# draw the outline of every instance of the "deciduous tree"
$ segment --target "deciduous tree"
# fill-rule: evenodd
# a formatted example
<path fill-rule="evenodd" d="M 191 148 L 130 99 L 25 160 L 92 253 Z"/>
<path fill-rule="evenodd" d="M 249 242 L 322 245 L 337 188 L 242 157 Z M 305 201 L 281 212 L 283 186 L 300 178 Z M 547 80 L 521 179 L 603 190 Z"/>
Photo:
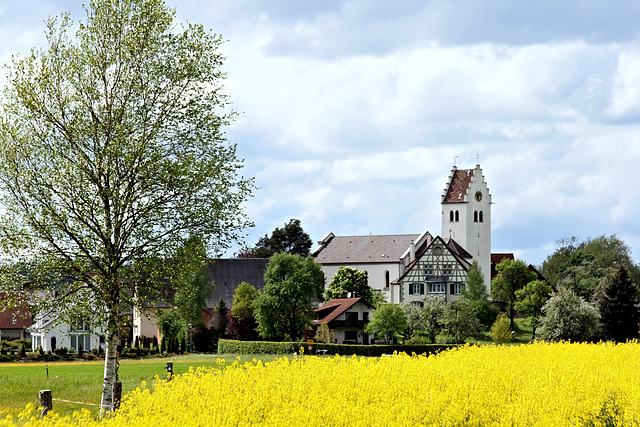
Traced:
<path fill-rule="evenodd" d="M 302 229 L 300 220 L 296 219 L 292 219 L 281 228 L 276 228 L 273 232 L 271 236 L 266 235 L 259 239 L 253 251 L 253 256 L 261 258 L 266 258 L 270 257 L 276 253 L 284 252 L 304 256 L 308 256 L 312 245 L 312 242 L 308 234 Z"/>
<path fill-rule="evenodd" d="M 569 289 L 563 288 L 559 288 L 557 292 L 546 302 L 542 309 L 543 314 L 538 331 L 540 338 L 546 340 L 559 341 L 564 340 L 579 341 L 583 341 L 596 338 L 599 328 L 600 315 L 594 305 L 586 301 Z"/>
<path fill-rule="evenodd" d="M 540 317 L 542 314 L 542 308 L 551 295 L 553 291 L 552 287 L 542 280 L 535 280 L 528 283 L 521 289 L 517 290 L 515 294 L 517 299 L 514 305 L 517 311 L 525 315 L 529 316 L 532 326 L 532 339 L 536 339 L 536 329 L 540 321 Z"/>
<path fill-rule="evenodd" d="M 320 265 L 316 263 L 312 257 L 304 257 L 287 253 L 278 253 L 273 255 L 269 261 L 265 275 L 266 285 L 254 303 L 255 314 L 258 325 L 258 332 L 263 338 L 282 339 L 295 339 L 300 338 L 304 330 L 310 326 L 314 318 L 314 301 L 321 300 L 324 288 L 325 278 Z"/>
<path fill-rule="evenodd" d="M 380 305 L 373 313 L 370 320 L 365 327 L 365 332 L 371 335 L 375 335 L 377 339 L 383 339 L 387 344 L 391 343 L 394 337 L 400 338 L 407 327 L 406 320 L 402 307 L 398 305 L 390 303 L 386 303 Z"/>
<path fill-rule="evenodd" d="M 470 308 L 474 313 L 484 331 L 488 330 L 494 322 L 498 314 L 498 309 L 492 306 L 489 297 L 484 281 L 484 276 L 478 263 L 474 260 L 468 271 L 466 281 L 466 285 L 462 292 L 461 298 L 466 300 L 469 304 Z"/>
<path fill-rule="evenodd" d="M 528 283 L 536 279 L 535 273 L 529 269 L 527 264 L 521 260 L 504 259 L 496 267 L 496 276 L 492 281 L 491 290 L 491 294 L 494 299 L 505 307 L 510 320 L 510 328 L 514 330 L 514 324 L 516 295 L 516 291 L 523 288 Z"/>
<path fill-rule="evenodd" d="M 235 146 L 226 141 L 223 130 L 237 115 L 228 108 L 228 100 L 222 91 L 222 56 L 218 49 L 223 40 L 200 25 L 176 26 L 175 13 L 160 0 L 93 0 L 88 3 L 86 21 L 75 24 L 68 14 L 47 20 L 47 46 L 24 57 L 15 57 L 9 71 L 0 116 L 0 191 L 4 211 L 0 226 L 2 258 L 12 263 L 4 266 L 1 283 L 40 292 L 47 297 L 33 302 L 35 311 L 45 314 L 55 312 L 61 321 L 73 320 L 68 315 L 87 318 L 104 327 L 107 345 L 101 407 L 108 412 L 113 408 L 112 390 L 116 372 L 116 352 L 123 315 L 132 306 L 142 306 L 159 297 L 174 295 L 168 287 L 177 287 L 193 279 L 184 267 L 193 257 L 186 252 L 176 255 L 190 235 L 201 236 L 210 254 L 226 249 L 244 227 L 249 225 L 242 206 L 253 190 L 253 181 L 239 176 L 242 161 L 237 158 Z"/>
<path fill-rule="evenodd" d="M 360 297 L 368 303 L 375 307 L 380 299 L 372 287 L 368 283 L 368 276 L 366 271 L 361 271 L 356 268 L 346 267 L 339 267 L 338 271 L 334 275 L 328 287 L 325 291 L 325 295 L 327 299 L 346 298 L 350 296 L 353 298 Z"/>

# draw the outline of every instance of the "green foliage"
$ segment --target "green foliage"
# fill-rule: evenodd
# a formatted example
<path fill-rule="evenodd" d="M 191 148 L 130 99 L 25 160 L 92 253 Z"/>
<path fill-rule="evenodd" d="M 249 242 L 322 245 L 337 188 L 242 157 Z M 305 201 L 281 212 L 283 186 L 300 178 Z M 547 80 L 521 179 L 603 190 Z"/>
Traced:
<path fill-rule="evenodd" d="M 325 291 L 325 295 L 327 300 L 342 298 L 347 298 L 349 294 L 353 298 L 360 297 L 372 306 L 378 302 L 376 298 L 376 293 L 372 287 L 368 283 L 368 276 L 366 271 L 362 271 L 355 268 L 341 266 L 333 277 L 328 287 Z"/>
<path fill-rule="evenodd" d="M 445 345 L 432 344 L 434 345 L 404 345 L 400 344 L 392 345 L 364 345 L 330 344 L 318 343 L 313 346 L 314 350 L 327 350 L 327 355 L 353 355 L 375 357 L 391 354 L 395 352 L 404 352 L 408 354 L 435 354 L 455 347 L 457 346 L 449 344 Z M 277 342 L 220 340 L 218 354 L 291 354 L 299 352 L 301 345 L 308 352 L 306 343 L 300 342 Z"/>
<path fill-rule="evenodd" d="M 171 297 L 176 289 L 191 281 L 194 253 L 180 252 L 191 235 L 200 236 L 209 252 L 220 252 L 240 237 L 241 230 L 250 224 L 242 206 L 254 189 L 253 181 L 238 175 L 243 162 L 236 156 L 236 146 L 225 140 L 223 128 L 233 121 L 237 113 L 228 110 L 229 101 L 222 91 L 222 56 L 218 50 L 224 39 L 198 25 L 178 26 L 174 21 L 176 13 L 160 0 L 93 0 L 88 3 L 86 21 L 75 23 L 68 14 L 47 20 L 47 46 L 24 57 L 15 56 L 10 66 L 0 112 L 0 192 L 3 214 L 0 224 L 0 248 L 4 262 L 0 284 L 13 290 L 27 286 L 46 298 L 30 300 L 35 314 L 45 312 L 57 314 L 59 320 L 72 323 L 84 318 L 105 329 L 109 356 L 105 367 L 104 410 L 111 411 L 111 384 L 115 378 L 115 351 L 124 315 L 132 306 L 140 308 L 162 296 Z"/>
<path fill-rule="evenodd" d="M 634 283 L 640 283 L 640 267 L 633 262 L 630 249 L 627 244 L 615 235 L 608 236 L 602 235 L 595 238 L 589 238 L 583 241 L 574 236 L 558 240 L 556 244 L 556 250 L 546 258 L 541 267 L 541 272 L 550 283 L 556 283 L 568 276 L 571 281 L 572 289 L 581 296 L 593 302 L 592 298 L 601 278 L 609 275 L 611 271 L 615 272 L 621 263 L 629 270 L 630 277 Z"/>
<path fill-rule="evenodd" d="M 262 338 L 284 339 L 287 335 L 295 339 L 301 337 L 303 331 L 311 325 L 315 316 L 314 310 L 314 300 L 321 300 L 325 279 L 321 268 L 311 256 L 306 257 L 284 253 L 278 253 L 271 257 L 265 273 L 265 280 L 266 284 L 259 296 L 254 302 L 255 314 L 258 325 L 258 332 Z"/>
<path fill-rule="evenodd" d="M 266 235 L 260 239 L 253 250 L 253 256 L 260 258 L 268 258 L 275 254 L 284 252 L 292 254 L 300 255 L 304 257 L 308 256 L 312 243 L 308 234 L 302 229 L 300 220 L 296 219 L 292 219 L 281 228 L 276 228 L 270 237 Z"/>
<path fill-rule="evenodd" d="M 458 300 L 447 303 L 441 321 L 443 326 L 442 330 L 448 342 L 459 344 L 464 343 L 467 338 L 478 335 L 480 328 L 480 324 L 468 301 L 463 299 Z"/>
<path fill-rule="evenodd" d="M 462 292 L 461 298 L 467 301 L 471 310 L 479 321 L 481 329 L 485 331 L 489 329 L 494 322 L 498 314 L 499 310 L 492 305 L 488 298 L 488 294 L 487 289 L 484 283 L 484 276 L 478 263 L 474 260 L 467 274 L 466 285 Z"/>
<path fill-rule="evenodd" d="M 237 287 L 233 296 L 233 302 L 231 310 L 231 314 L 239 321 L 254 320 L 254 302 L 258 297 L 259 293 L 255 287 L 246 282 L 242 282 Z"/>
<path fill-rule="evenodd" d="M 534 280 L 521 289 L 517 290 L 515 293 L 517 300 L 514 304 L 516 310 L 530 318 L 532 326 L 532 339 L 535 339 L 536 330 L 542 312 L 542 308 L 551 295 L 553 291 L 552 287 L 542 280 Z"/>
<path fill-rule="evenodd" d="M 576 341 L 584 341 L 594 339 L 598 335 L 599 327 L 600 315 L 595 307 L 569 289 L 563 288 L 559 288 L 557 292 L 546 302 L 542 309 L 543 314 L 538 331 L 541 339 L 553 341 L 567 340 Z"/>
<path fill-rule="evenodd" d="M 334 339 L 334 331 L 330 329 L 327 323 L 325 323 L 318 326 L 314 340 L 319 343 L 333 343 Z"/>
<path fill-rule="evenodd" d="M 300 342 L 280 342 L 258 341 L 241 341 L 221 339 L 218 344 L 218 354 L 292 354 L 299 351 L 300 346 L 306 346 L 306 343 Z"/>
<path fill-rule="evenodd" d="M 158 320 L 157 324 L 163 337 L 169 340 L 183 336 L 188 332 L 188 325 L 179 310 L 175 309 L 167 309 L 163 310 L 159 310 L 155 313 Z M 135 348 L 139 347 L 137 335 L 135 341 L 136 341 Z"/>
<path fill-rule="evenodd" d="M 600 309 L 603 339 L 622 342 L 639 337 L 639 320 L 637 289 L 631 281 L 627 269 L 621 264 L 614 279 L 609 282 L 604 291 L 604 295 L 600 303 Z"/>
<path fill-rule="evenodd" d="M 503 305 L 507 312 L 510 319 L 510 328 L 514 329 L 515 303 L 517 300 L 516 291 L 526 286 L 526 284 L 536 279 L 536 275 L 528 266 L 524 261 L 520 260 L 503 259 L 496 267 L 496 277 L 492 278 L 491 291 L 491 295 L 495 300 Z"/>
<path fill-rule="evenodd" d="M 370 320 L 365 327 L 365 332 L 371 335 L 375 335 L 377 339 L 383 340 L 388 344 L 392 342 L 393 338 L 401 338 L 403 333 L 407 327 L 407 322 L 402 307 L 391 303 L 386 303 L 380 305 L 373 313 Z"/>
<path fill-rule="evenodd" d="M 511 328 L 509 326 L 510 321 L 506 313 L 500 313 L 491 328 L 490 333 L 491 338 L 494 344 L 504 344 L 510 342 L 512 338 Z"/>
<path fill-rule="evenodd" d="M 437 298 L 426 298 L 423 307 L 411 304 L 406 304 L 402 306 L 404 311 L 407 325 L 406 336 L 412 338 L 420 336 L 425 336 L 429 343 L 435 343 L 436 337 L 442 328 L 442 323 L 441 319 L 444 313 L 445 307 L 445 302 Z"/>

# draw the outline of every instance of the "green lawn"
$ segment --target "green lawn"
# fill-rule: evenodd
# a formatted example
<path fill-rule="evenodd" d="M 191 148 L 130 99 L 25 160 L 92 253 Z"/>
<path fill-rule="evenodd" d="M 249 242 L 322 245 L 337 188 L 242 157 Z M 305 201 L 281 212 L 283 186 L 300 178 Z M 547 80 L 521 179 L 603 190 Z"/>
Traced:
<path fill-rule="evenodd" d="M 68 362 L 8 363 L 0 364 L 0 418 L 10 412 L 20 411 L 29 401 L 39 406 L 38 391 L 46 389 L 51 389 L 53 398 L 94 404 L 88 405 L 53 401 L 53 410 L 64 415 L 84 408 L 92 410 L 97 416 L 101 395 L 104 364 L 102 360 L 92 362 Z M 174 374 L 186 373 L 191 367 L 217 367 L 217 359 L 225 359 L 225 365 L 229 365 L 239 358 L 240 363 L 254 360 L 254 355 L 189 355 L 169 358 L 153 358 L 137 360 L 120 360 L 119 379 L 123 384 L 123 395 L 140 386 L 143 381 L 147 381 L 150 386 L 155 376 L 166 378 L 166 362 L 172 362 Z M 270 355 L 262 355 L 258 358 L 265 363 L 281 356 Z"/>
<path fill-rule="evenodd" d="M 532 333 L 532 327 L 529 319 L 521 318 L 514 319 L 516 330 L 516 338 L 506 345 L 516 345 L 529 343 L 531 341 Z M 485 340 L 469 339 L 468 342 L 472 344 L 484 345 L 489 344 L 493 344 L 488 333 L 487 332 L 487 337 Z"/>

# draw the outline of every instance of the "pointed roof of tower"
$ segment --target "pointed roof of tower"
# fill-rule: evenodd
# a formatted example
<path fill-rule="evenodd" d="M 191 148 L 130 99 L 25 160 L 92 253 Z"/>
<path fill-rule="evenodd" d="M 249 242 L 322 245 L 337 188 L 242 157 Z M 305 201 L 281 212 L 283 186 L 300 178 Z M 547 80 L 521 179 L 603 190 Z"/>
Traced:
<path fill-rule="evenodd" d="M 459 170 L 454 166 L 452 175 L 450 177 L 447 187 L 443 196 L 442 203 L 460 203 L 465 202 L 465 197 L 466 195 L 475 171 L 474 169 L 465 169 Z"/>

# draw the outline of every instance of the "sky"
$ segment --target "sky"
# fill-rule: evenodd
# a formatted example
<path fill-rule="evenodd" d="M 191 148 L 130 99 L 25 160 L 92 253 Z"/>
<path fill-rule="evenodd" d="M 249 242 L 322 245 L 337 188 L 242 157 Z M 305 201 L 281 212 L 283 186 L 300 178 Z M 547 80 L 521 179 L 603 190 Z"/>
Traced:
<path fill-rule="evenodd" d="M 241 116 L 225 132 L 244 160 L 243 176 L 255 177 L 257 189 L 245 208 L 255 227 L 247 231 L 246 244 L 252 246 L 261 237 L 296 217 L 315 243 L 330 231 L 337 235 L 441 233 L 441 197 L 453 164 L 464 170 L 480 164 L 492 196 L 492 252 L 511 252 L 528 263 L 539 265 L 555 250 L 557 240 L 574 235 L 580 239 L 615 234 L 629 245 L 637 263 L 640 259 L 640 3 L 635 0 L 610 2 L 589 0 L 491 1 L 435 0 L 431 1 L 167 0 L 181 22 L 199 23 L 228 40 L 223 46 L 226 93 Z M 0 62 L 7 63 L 14 54 L 26 55 L 32 47 L 44 46 L 44 19 L 70 10 L 73 20 L 84 20 L 83 0 L 0 0 Z"/>

